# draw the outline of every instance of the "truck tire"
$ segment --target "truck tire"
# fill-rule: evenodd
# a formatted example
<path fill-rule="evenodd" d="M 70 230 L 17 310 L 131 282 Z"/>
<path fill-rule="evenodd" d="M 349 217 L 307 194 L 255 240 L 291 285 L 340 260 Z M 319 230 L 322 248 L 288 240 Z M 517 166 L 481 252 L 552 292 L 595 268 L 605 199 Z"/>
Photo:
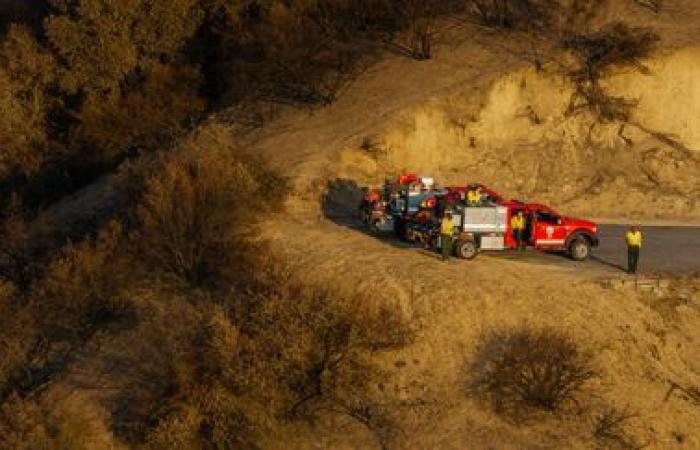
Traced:
<path fill-rule="evenodd" d="M 380 227 L 383 223 L 384 222 L 380 219 L 377 219 L 373 220 L 369 227 L 370 234 L 376 235 L 380 234 Z"/>
<path fill-rule="evenodd" d="M 463 259 L 471 260 L 475 258 L 478 254 L 478 250 L 477 246 L 475 242 L 471 240 L 465 240 L 463 241 L 458 241 L 456 246 L 456 250 L 457 256 Z"/>
<path fill-rule="evenodd" d="M 591 246 L 589 242 L 586 238 L 580 237 L 572 241 L 569 247 L 569 254 L 572 259 L 576 261 L 583 261 L 587 259 L 590 255 L 591 250 Z"/>
<path fill-rule="evenodd" d="M 396 236 L 397 237 L 402 240 L 405 240 L 406 236 L 406 226 L 405 221 L 401 218 L 397 217 L 394 221 L 394 232 Z"/>

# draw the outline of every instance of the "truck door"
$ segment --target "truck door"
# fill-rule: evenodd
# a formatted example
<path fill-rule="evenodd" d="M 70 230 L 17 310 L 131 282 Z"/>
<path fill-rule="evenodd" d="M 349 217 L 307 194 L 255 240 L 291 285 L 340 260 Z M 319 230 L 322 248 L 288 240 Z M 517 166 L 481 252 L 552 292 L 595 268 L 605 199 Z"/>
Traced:
<path fill-rule="evenodd" d="M 534 234 L 533 238 L 535 247 L 542 248 L 556 248 L 564 246 L 566 239 L 566 230 L 561 219 L 558 215 L 544 211 L 534 211 Z"/>

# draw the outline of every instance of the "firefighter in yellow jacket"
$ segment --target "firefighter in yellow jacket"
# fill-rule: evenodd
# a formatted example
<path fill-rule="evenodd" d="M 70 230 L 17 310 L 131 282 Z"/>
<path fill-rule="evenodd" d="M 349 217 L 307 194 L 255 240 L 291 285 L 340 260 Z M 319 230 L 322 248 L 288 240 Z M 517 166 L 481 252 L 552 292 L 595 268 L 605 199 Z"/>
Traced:
<path fill-rule="evenodd" d="M 467 193 L 467 204 L 470 206 L 476 206 L 480 204 L 482 199 L 482 195 L 480 187 L 472 187 Z"/>
<path fill-rule="evenodd" d="M 441 225 L 441 243 L 442 257 L 443 261 L 448 261 L 450 256 L 452 252 L 452 244 L 454 229 L 454 224 L 451 212 L 446 212 L 442 220 Z"/>
<path fill-rule="evenodd" d="M 633 225 L 626 233 L 625 236 L 628 252 L 628 274 L 635 274 L 637 270 L 639 258 L 643 237 L 642 233 L 637 226 Z"/>
<path fill-rule="evenodd" d="M 517 244 L 517 250 L 525 250 L 526 246 L 525 237 L 526 221 L 522 210 L 517 213 L 518 214 L 512 216 L 510 225 L 512 230 L 513 236 Z"/>

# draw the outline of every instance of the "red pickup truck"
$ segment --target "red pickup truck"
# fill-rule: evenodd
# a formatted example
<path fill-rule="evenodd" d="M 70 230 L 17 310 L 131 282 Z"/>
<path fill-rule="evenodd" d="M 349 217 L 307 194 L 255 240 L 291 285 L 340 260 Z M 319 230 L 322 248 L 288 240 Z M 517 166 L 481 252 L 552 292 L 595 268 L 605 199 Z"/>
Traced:
<path fill-rule="evenodd" d="M 530 203 L 525 203 L 515 200 L 506 201 L 502 200 L 495 203 L 473 207 L 458 208 L 456 212 L 456 240 L 455 250 L 458 256 L 471 260 L 481 251 L 512 249 L 518 247 L 510 226 L 511 218 L 522 210 L 526 219 L 525 240 L 528 245 L 540 250 L 565 252 L 573 259 L 579 261 L 587 259 L 590 255 L 592 247 L 596 247 L 599 243 L 597 225 L 590 221 L 563 216 L 545 205 Z"/>
<path fill-rule="evenodd" d="M 599 245 L 597 224 L 590 221 L 563 216 L 547 206 L 539 204 L 524 204 L 517 202 L 503 202 L 509 211 L 508 220 L 508 231 L 506 240 L 508 247 L 514 248 L 516 243 L 510 228 L 510 217 L 522 210 L 526 219 L 526 228 L 525 237 L 529 245 L 541 250 L 560 251 L 566 252 L 575 260 L 584 260 L 588 258 L 591 248 Z"/>

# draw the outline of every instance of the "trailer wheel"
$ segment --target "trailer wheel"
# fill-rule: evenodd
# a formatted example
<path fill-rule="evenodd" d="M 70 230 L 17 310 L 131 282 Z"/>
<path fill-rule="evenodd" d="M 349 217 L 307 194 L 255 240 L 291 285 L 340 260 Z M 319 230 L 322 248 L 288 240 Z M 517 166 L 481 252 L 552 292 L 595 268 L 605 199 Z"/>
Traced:
<path fill-rule="evenodd" d="M 458 241 L 456 248 L 457 256 L 464 259 L 470 260 L 475 258 L 478 253 L 478 249 L 475 242 L 471 240 L 466 240 L 464 241 Z"/>
<path fill-rule="evenodd" d="M 591 246 L 587 239 L 583 238 L 577 238 L 570 244 L 569 249 L 569 254 L 573 260 L 578 261 L 582 261 L 586 260 L 589 256 L 591 251 Z"/>

